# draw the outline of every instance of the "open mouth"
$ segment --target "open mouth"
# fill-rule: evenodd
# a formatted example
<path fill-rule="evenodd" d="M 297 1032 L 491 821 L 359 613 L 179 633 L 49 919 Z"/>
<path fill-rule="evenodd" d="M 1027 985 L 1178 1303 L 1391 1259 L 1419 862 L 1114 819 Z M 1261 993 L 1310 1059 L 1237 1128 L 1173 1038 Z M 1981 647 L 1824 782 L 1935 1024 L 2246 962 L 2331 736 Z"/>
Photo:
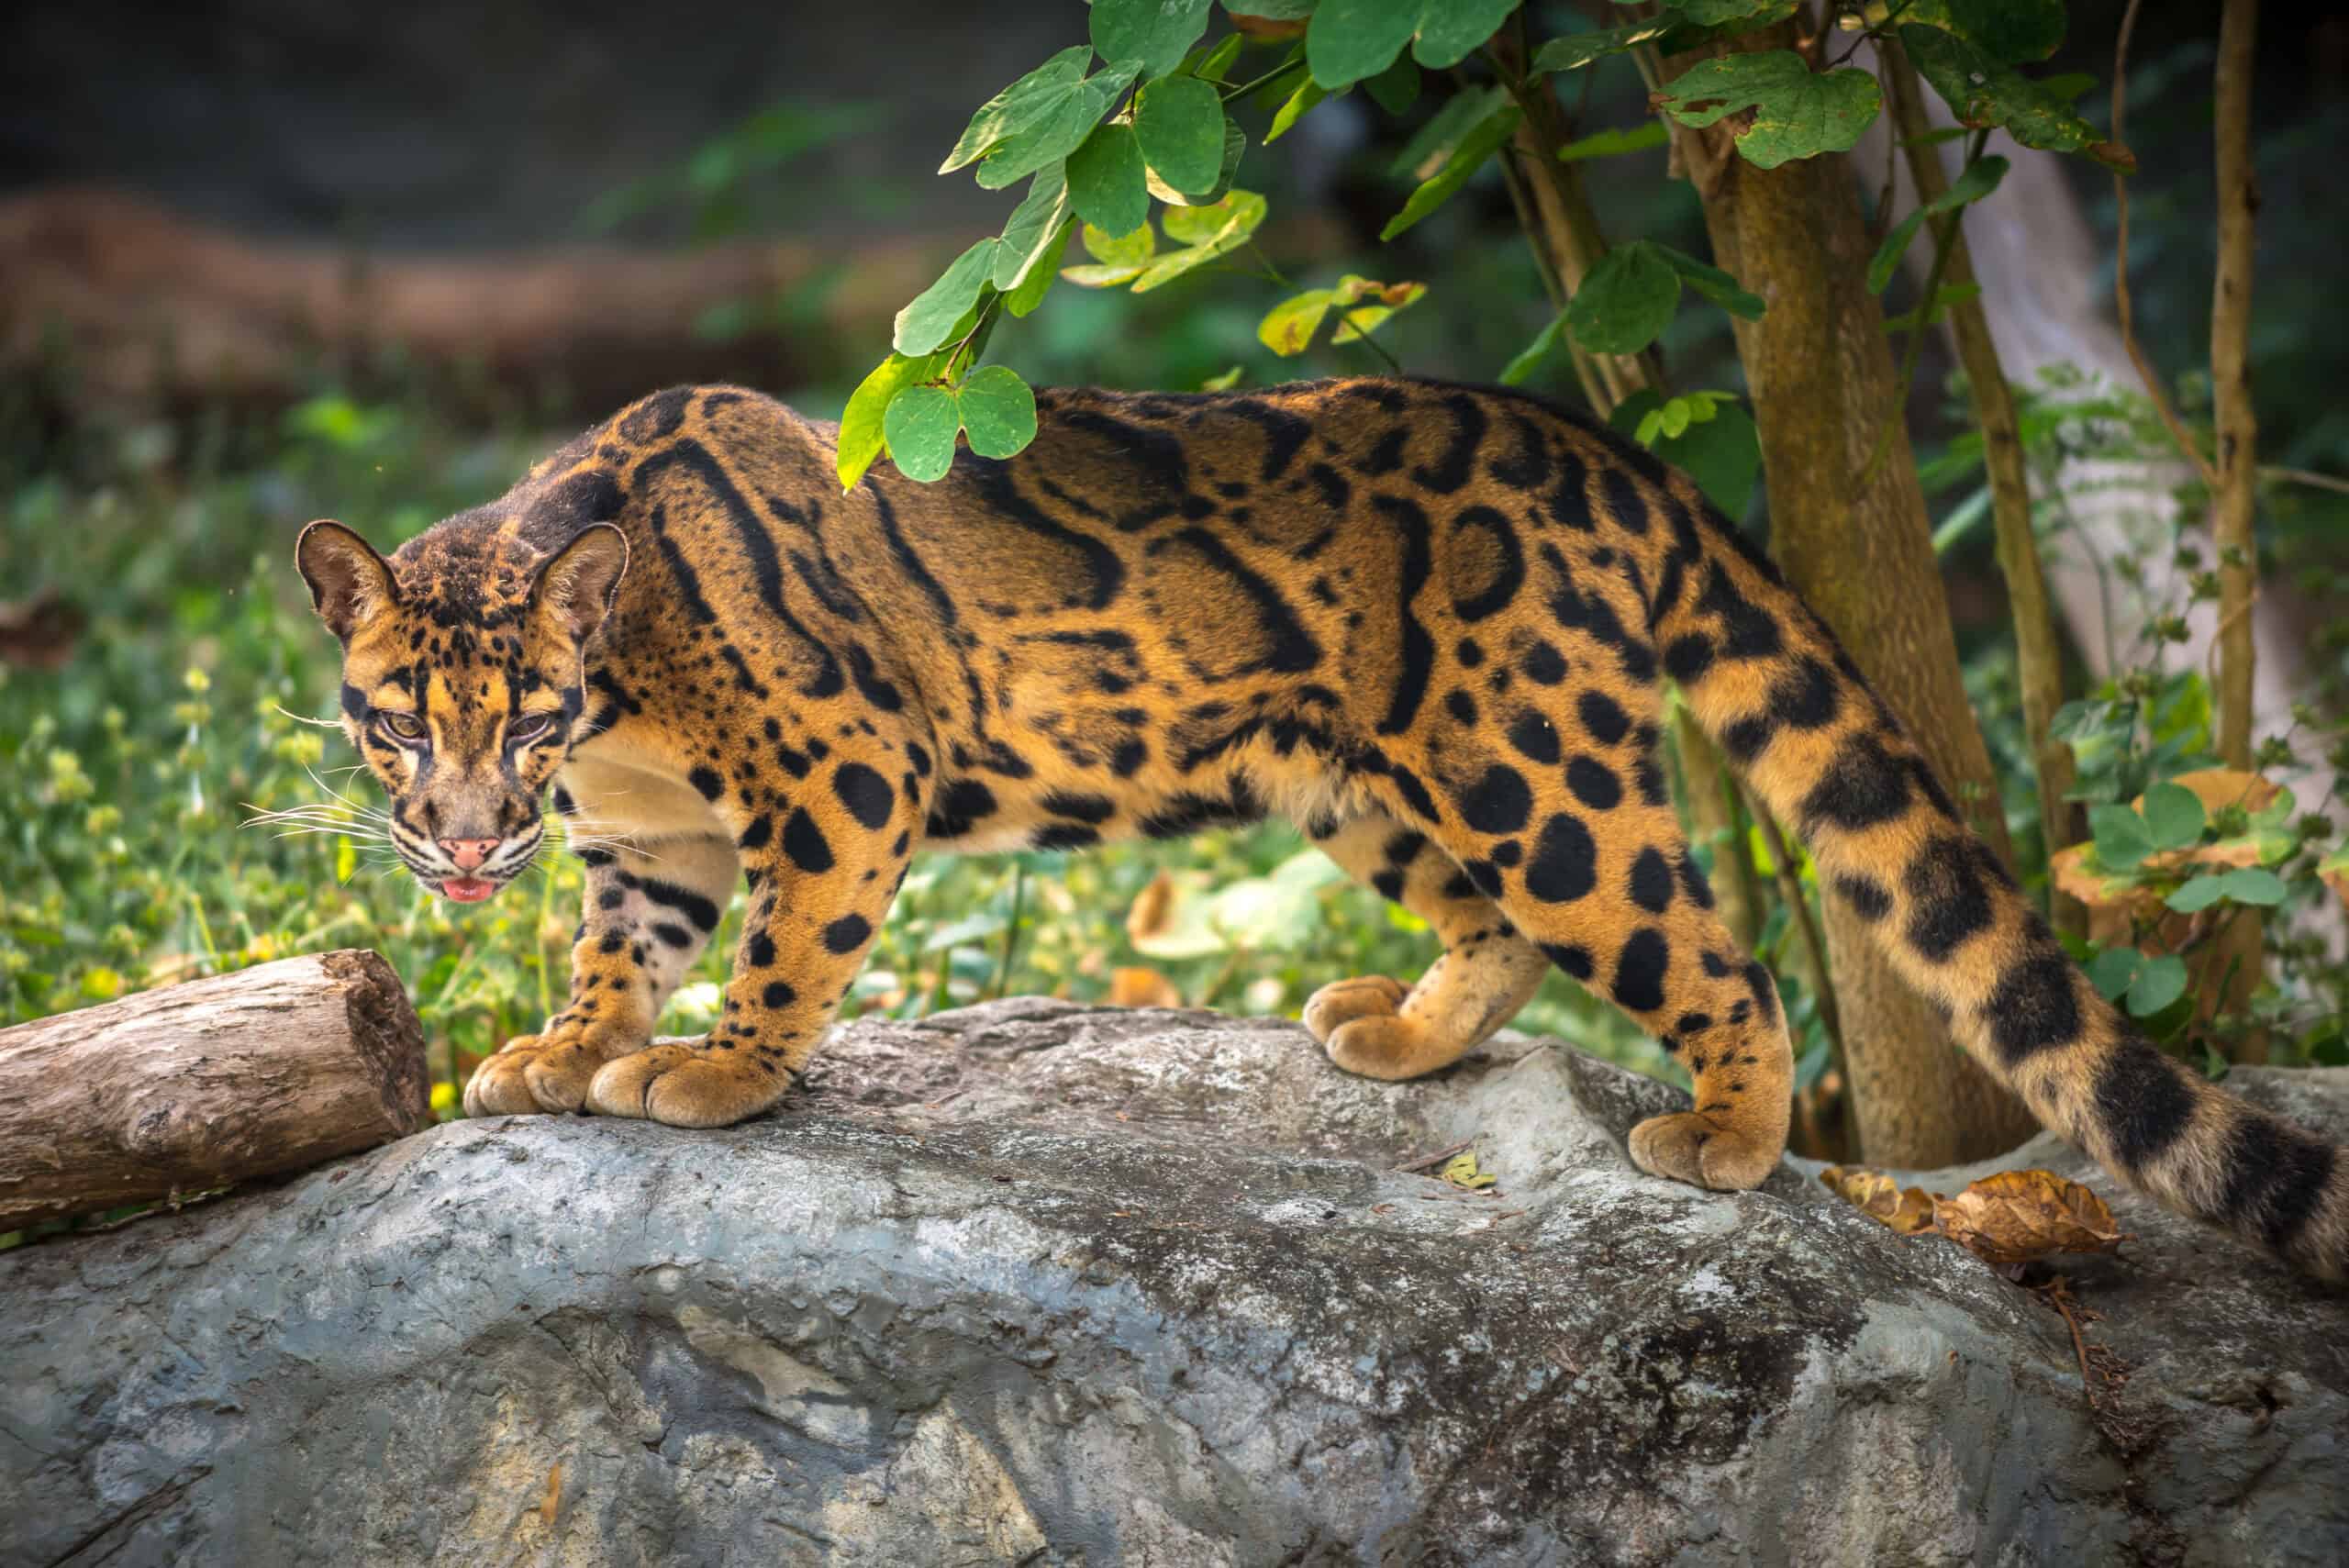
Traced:
<path fill-rule="evenodd" d="M 459 903 L 473 903 L 485 900 L 497 891 L 499 884 L 487 879 L 470 877 L 451 877 L 440 882 L 440 890 L 447 898 Z"/>

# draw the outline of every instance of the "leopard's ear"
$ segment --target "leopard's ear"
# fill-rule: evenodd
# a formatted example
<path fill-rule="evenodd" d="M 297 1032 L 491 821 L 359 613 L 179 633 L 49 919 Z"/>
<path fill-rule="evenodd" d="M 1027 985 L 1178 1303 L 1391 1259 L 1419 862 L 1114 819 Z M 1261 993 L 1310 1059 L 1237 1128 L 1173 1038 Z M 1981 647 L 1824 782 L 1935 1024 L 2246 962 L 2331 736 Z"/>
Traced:
<path fill-rule="evenodd" d="M 582 644 L 598 629 L 612 606 L 629 559 L 629 548 L 622 531 L 608 522 L 590 526 L 540 566 L 530 595 L 531 617 L 548 617 L 575 643 Z"/>
<path fill-rule="evenodd" d="M 362 626 L 397 602 L 396 587 L 389 564 L 359 535 L 338 522 L 324 519 L 310 523 L 302 532 L 296 546 L 296 564 L 313 595 L 314 607 L 326 625 L 346 644 Z"/>

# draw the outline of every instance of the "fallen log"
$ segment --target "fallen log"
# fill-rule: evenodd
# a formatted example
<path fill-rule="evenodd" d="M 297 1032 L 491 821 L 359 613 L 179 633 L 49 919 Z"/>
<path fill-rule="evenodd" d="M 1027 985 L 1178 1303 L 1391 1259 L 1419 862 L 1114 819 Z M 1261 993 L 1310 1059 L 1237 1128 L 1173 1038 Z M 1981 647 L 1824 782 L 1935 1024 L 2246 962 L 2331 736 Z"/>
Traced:
<path fill-rule="evenodd" d="M 206 1191 L 260 1176 L 293 1172 L 421 1129 L 430 1120 L 421 1026 L 389 963 L 370 950 L 340 950 L 193 981 L 0 1030 L 0 1232 L 61 1217 Z"/>

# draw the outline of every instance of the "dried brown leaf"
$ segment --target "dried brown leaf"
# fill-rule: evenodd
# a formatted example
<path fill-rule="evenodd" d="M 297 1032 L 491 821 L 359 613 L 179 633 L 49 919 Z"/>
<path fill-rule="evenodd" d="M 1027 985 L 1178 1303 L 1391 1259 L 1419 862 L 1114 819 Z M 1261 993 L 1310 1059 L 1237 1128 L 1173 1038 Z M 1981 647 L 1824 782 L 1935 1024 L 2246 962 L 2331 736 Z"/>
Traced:
<path fill-rule="evenodd" d="M 1126 929 L 1130 940 L 1140 943 L 1167 929 L 1171 926 L 1176 897 L 1175 883 L 1168 871 L 1161 870 L 1135 898 L 1127 917 Z"/>
<path fill-rule="evenodd" d="M 1184 1004 L 1182 994 L 1173 982 L 1152 968 L 1120 966 L 1113 970 L 1108 997 L 1110 1005 L 1122 1007 L 1181 1007 Z"/>
<path fill-rule="evenodd" d="M 2120 1231 L 2106 1204 L 2092 1190 L 2043 1169 L 1999 1173 L 1975 1182 L 1954 1197 L 1936 1197 L 1933 1203 L 1933 1228 L 1988 1262 L 2002 1265 L 2020 1264 L 2057 1251 L 2099 1252 L 2110 1251 L 2128 1236 Z"/>
<path fill-rule="evenodd" d="M 1915 1235 L 1932 1228 L 1935 1196 L 1916 1186 L 1902 1189 L 1893 1178 L 1882 1173 L 1860 1167 L 1831 1166 L 1820 1173 L 1821 1182 L 1849 1204 L 1903 1235 Z"/>

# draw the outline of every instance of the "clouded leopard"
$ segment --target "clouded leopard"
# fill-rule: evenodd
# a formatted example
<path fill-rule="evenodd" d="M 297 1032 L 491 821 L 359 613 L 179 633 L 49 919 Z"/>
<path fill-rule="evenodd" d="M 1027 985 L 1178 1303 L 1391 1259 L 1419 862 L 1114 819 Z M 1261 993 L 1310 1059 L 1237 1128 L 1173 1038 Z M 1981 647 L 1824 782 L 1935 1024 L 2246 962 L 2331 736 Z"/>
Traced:
<path fill-rule="evenodd" d="M 348 734 L 391 796 L 392 839 L 413 873 L 453 900 L 483 899 L 521 873 L 540 847 L 545 794 L 585 848 L 586 901 L 563 1010 L 482 1065 L 464 1094 L 471 1114 L 585 1110 L 697 1128 L 731 1124 L 775 1104 L 818 1049 L 917 849 L 1064 849 L 1286 814 L 1342 867 L 1430 923 L 1445 951 L 1414 985 L 1374 976 L 1325 985 L 1304 1019 L 1339 1067 L 1403 1080 L 1449 1064 L 1510 1019 L 1553 964 L 1616 1003 L 1688 1067 L 1695 1106 L 1634 1128 L 1629 1152 L 1645 1171 L 1714 1188 L 1751 1188 L 1776 1166 L 1789 1120 L 1790 1047 L 1771 976 L 1733 941 L 1682 835 L 1659 761 L 1660 682 L 1668 676 L 1773 809 L 1811 844 L 1829 895 L 1848 901 L 1967 1045 L 2044 1120 L 2132 1184 L 2333 1276 L 2349 1267 L 2349 1174 L 2332 1149 L 2219 1091 L 2148 1045 L 2087 984 L 1824 626 L 1687 479 L 1602 427 L 1529 395 L 1413 381 L 1345 380 L 1224 395 L 1041 392 L 1034 444 L 1008 462 L 963 453 L 944 482 L 918 486 L 881 465 L 844 495 L 833 477 L 835 429 L 737 387 L 680 388 L 648 397 L 543 461 L 507 495 L 438 524 L 385 560 L 339 523 L 313 523 L 297 550 L 318 611 L 344 645 L 341 706 Z M 741 882 L 750 902 L 719 1022 L 694 1044 L 649 1045 L 661 1009 Z"/>

